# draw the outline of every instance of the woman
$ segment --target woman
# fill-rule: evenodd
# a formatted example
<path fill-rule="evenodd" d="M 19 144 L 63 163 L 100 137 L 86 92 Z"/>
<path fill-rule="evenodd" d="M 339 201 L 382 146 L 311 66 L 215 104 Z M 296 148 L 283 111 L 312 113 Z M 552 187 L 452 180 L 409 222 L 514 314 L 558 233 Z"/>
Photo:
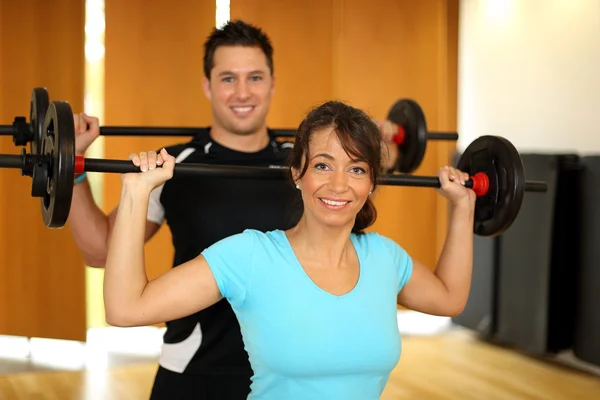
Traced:
<path fill-rule="evenodd" d="M 385 386 L 389 374 L 399 360 L 401 346 L 396 317 L 397 304 L 421 312 L 438 315 L 457 315 L 463 310 L 468 297 L 472 266 L 473 222 L 475 193 L 463 186 L 468 174 L 446 167 L 440 169 L 441 192 L 452 204 L 450 223 L 445 245 L 434 272 L 409 256 L 404 249 L 391 240 L 376 233 L 363 231 L 375 221 L 376 213 L 371 197 L 375 188 L 381 164 L 381 134 L 376 124 L 362 111 L 339 102 L 328 102 L 311 111 L 300 125 L 292 155 L 290 172 L 297 189 L 301 191 L 304 210 L 299 222 L 291 230 L 263 232 L 248 230 L 223 240 L 206 249 L 201 255 L 149 282 L 144 269 L 144 226 L 150 191 L 172 177 L 174 159 L 163 150 L 158 155 L 142 153 L 130 157 L 137 166 L 142 158 L 149 168 L 140 168 L 146 172 L 122 175 L 122 194 L 106 264 L 104 295 L 107 322 L 112 325 L 123 326 L 149 325 L 190 315 L 224 298 L 230 302 L 238 318 L 254 374 L 249 399 L 378 399 Z"/>

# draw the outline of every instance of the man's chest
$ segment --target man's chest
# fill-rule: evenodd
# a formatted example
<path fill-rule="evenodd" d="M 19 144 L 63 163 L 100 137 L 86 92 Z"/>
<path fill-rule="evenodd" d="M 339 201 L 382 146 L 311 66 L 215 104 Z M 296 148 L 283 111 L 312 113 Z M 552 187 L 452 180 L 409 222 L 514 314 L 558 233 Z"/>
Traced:
<path fill-rule="evenodd" d="M 165 186 L 160 200 L 165 210 L 165 216 L 173 235 L 184 235 L 195 238 L 204 238 L 210 242 L 249 229 L 255 229 L 263 231 L 277 229 L 286 229 L 297 221 L 301 207 L 299 195 L 291 183 L 287 181 L 271 181 L 247 179 L 192 177 L 173 178 Z"/>

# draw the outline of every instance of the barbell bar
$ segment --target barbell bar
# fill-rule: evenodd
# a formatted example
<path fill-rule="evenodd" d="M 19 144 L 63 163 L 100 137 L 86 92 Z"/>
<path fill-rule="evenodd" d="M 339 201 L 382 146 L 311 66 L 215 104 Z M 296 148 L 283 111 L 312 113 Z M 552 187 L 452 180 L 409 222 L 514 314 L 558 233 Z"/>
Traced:
<path fill-rule="evenodd" d="M 392 139 L 398 148 L 399 154 L 396 164 L 393 169 L 403 173 L 411 173 L 419 167 L 424 157 L 428 140 L 434 140 L 457 141 L 459 136 L 457 132 L 428 132 L 424 112 L 418 103 L 411 99 L 399 99 L 393 104 L 388 113 L 387 118 L 397 126 L 397 130 Z M 192 136 L 197 133 L 197 129 L 191 128 L 163 127 L 103 126 L 100 129 L 100 135 L 109 136 L 149 135 L 156 136 Z M 275 137 L 294 137 L 297 131 L 280 129 L 273 131 Z"/>
<path fill-rule="evenodd" d="M 190 127 L 146 127 L 124 126 L 100 126 L 100 136 L 181 136 L 192 137 L 198 134 L 199 129 Z M 272 137 L 281 138 L 293 138 L 297 132 L 293 129 L 271 129 Z"/>
<path fill-rule="evenodd" d="M 75 135 L 72 109 L 67 102 L 55 101 L 49 105 L 45 118 L 40 154 L 27 154 L 23 148 L 20 155 L 0 155 L 0 167 L 20 169 L 22 175 L 32 176 L 32 197 L 41 197 L 41 206 L 44 223 L 48 228 L 62 228 L 67 221 L 71 204 L 75 173 L 87 172 L 126 173 L 141 172 L 131 161 L 98 159 L 75 156 Z M 477 195 L 475 214 L 474 233 L 483 236 L 496 236 L 508 229 L 518 214 L 525 191 L 545 192 L 548 186 L 543 181 L 526 181 L 522 161 L 518 152 L 507 139 L 495 136 L 482 136 L 472 142 L 461 156 L 456 167 L 470 174 L 466 185 L 474 190 Z M 281 180 L 290 180 L 288 166 L 255 167 L 177 163 L 174 168 L 174 178 L 184 176 Z M 439 177 L 386 174 L 377 181 L 382 185 L 399 186 L 440 187 Z"/>
<path fill-rule="evenodd" d="M 388 112 L 387 119 L 394 123 L 398 128 L 392 140 L 398 148 L 399 154 L 394 170 L 404 173 L 411 173 L 419 167 L 424 157 L 428 140 L 437 140 L 456 141 L 459 133 L 453 132 L 428 132 L 424 112 L 416 101 L 409 99 L 399 99 L 392 106 Z M 32 92 L 30 107 L 30 123 L 26 122 L 25 117 L 15 117 L 12 125 L 0 125 L 0 136 L 12 136 L 16 146 L 23 146 L 30 142 L 31 154 L 38 154 L 42 135 L 42 128 L 45 114 L 49 104 L 49 96 L 46 88 L 36 87 Z M 125 126 L 100 126 L 100 136 L 178 136 L 193 137 L 198 133 L 198 129 L 190 127 L 147 127 Z M 273 137 L 293 139 L 296 133 L 295 129 L 272 129 Z"/>

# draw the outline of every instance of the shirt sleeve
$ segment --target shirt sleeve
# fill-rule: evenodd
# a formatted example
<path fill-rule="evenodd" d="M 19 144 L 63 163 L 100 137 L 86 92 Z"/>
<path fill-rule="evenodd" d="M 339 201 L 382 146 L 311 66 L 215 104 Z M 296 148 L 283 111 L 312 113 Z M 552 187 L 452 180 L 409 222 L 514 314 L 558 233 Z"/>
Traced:
<path fill-rule="evenodd" d="M 147 220 L 155 223 L 159 225 L 163 224 L 165 220 L 165 209 L 161 201 L 161 197 L 165 183 L 156 188 L 151 191 L 148 208 L 147 216 Z M 191 154 L 196 150 L 193 148 L 186 148 L 178 154 L 175 160 L 176 164 L 182 162 Z M 156 152 L 159 153 L 161 149 L 157 149 Z"/>
<path fill-rule="evenodd" d="M 162 225 L 164 221 L 165 211 L 160 199 L 164 185 L 164 183 L 158 187 L 152 190 L 150 194 L 148 209 L 147 214 L 147 220 L 151 221 L 159 225 Z"/>
<path fill-rule="evenodd" d="M 388 250 L 388 254 L 390 254 L 393 264 L 397 273 L 397 293 L 399 293 L 409 280 L 412 274 L 413 268 L 413 260 L 404 248 L 391 239 L 384 236 L 380 236 L 382 240 L 384 247 Z"/>
<path fill-rule="evenodd" d="M 253 232 L 247 230 L 242 233 L 228 237 L 219 241 L 205 249 L 202 253 L 207 262 L 214 276 L 221 293 L 230 303 L 234 307 L 241 308 L 248 293 L 251 281 L 256 240 Z"/>

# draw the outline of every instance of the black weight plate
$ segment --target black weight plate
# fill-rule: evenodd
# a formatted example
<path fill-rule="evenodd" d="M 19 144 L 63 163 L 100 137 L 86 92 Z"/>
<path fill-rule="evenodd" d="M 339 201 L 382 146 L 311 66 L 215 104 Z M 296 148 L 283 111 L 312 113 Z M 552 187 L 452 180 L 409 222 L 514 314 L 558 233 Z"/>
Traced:
<path fill-rule="evenodd" d="M 517 216 L 522 204 L 525 188 L 525 179 L 523 163 L 517 150 L 509 141 L 501 137 L 485 135 L 476 139 L 467 147 L 457 163 L 457 168 L 472 175 L 478 172 L 485 172 L 489 178 L 489 189 L 488 194 L 477 198 L 475 213 L 474 233 L 481 236 L 498 236 L 508 229 Z"/>
<path fill-rule="evenodd" d="M 419 167 L 424 157 L 427 143 L 427 128 L 424 114 L 417 102 L 409 99 L 399 99 L 391 108 L 388 113 L 387 119 L 397 125 L 403 126 L 405 131 L 405 138 L 403 143 L 398 146 L 399 153 L 396 168 L 397 171 L 405 173 L 411 173 Z"/>
<path fill-rule="evenodd" d="M 30 127 L 31 133 L 30 154 L 35 155 L 40 154 L 45 118 L 46 113 L 49 105 L 49 96 L 47 91 L 45 88 L 37 87 L 33 89 L 30 102 Z"/>
<path fill-rule="evenodd" d="M 34 163 L 32 171 L 32 186 L 31 197 L 42 197 L 46 194 L 46 190 L 48 178 L 47 174 L 49 173 L 46 163 Z"/>
<path fill-rule="evenodd" d="M 45 164 L 48 168 L 46 192 L 41 200 L 42 215 L 45 225 L 50 228 L 62 228 L 66 223 L 70 210 L 74 182 L 75 142 L 75 134 L 73 116 L 70 105 L 66 102 L 54 101 L 49 106 L 45 120 L 41 145 L 41 153 L 45 158 Z"/>

